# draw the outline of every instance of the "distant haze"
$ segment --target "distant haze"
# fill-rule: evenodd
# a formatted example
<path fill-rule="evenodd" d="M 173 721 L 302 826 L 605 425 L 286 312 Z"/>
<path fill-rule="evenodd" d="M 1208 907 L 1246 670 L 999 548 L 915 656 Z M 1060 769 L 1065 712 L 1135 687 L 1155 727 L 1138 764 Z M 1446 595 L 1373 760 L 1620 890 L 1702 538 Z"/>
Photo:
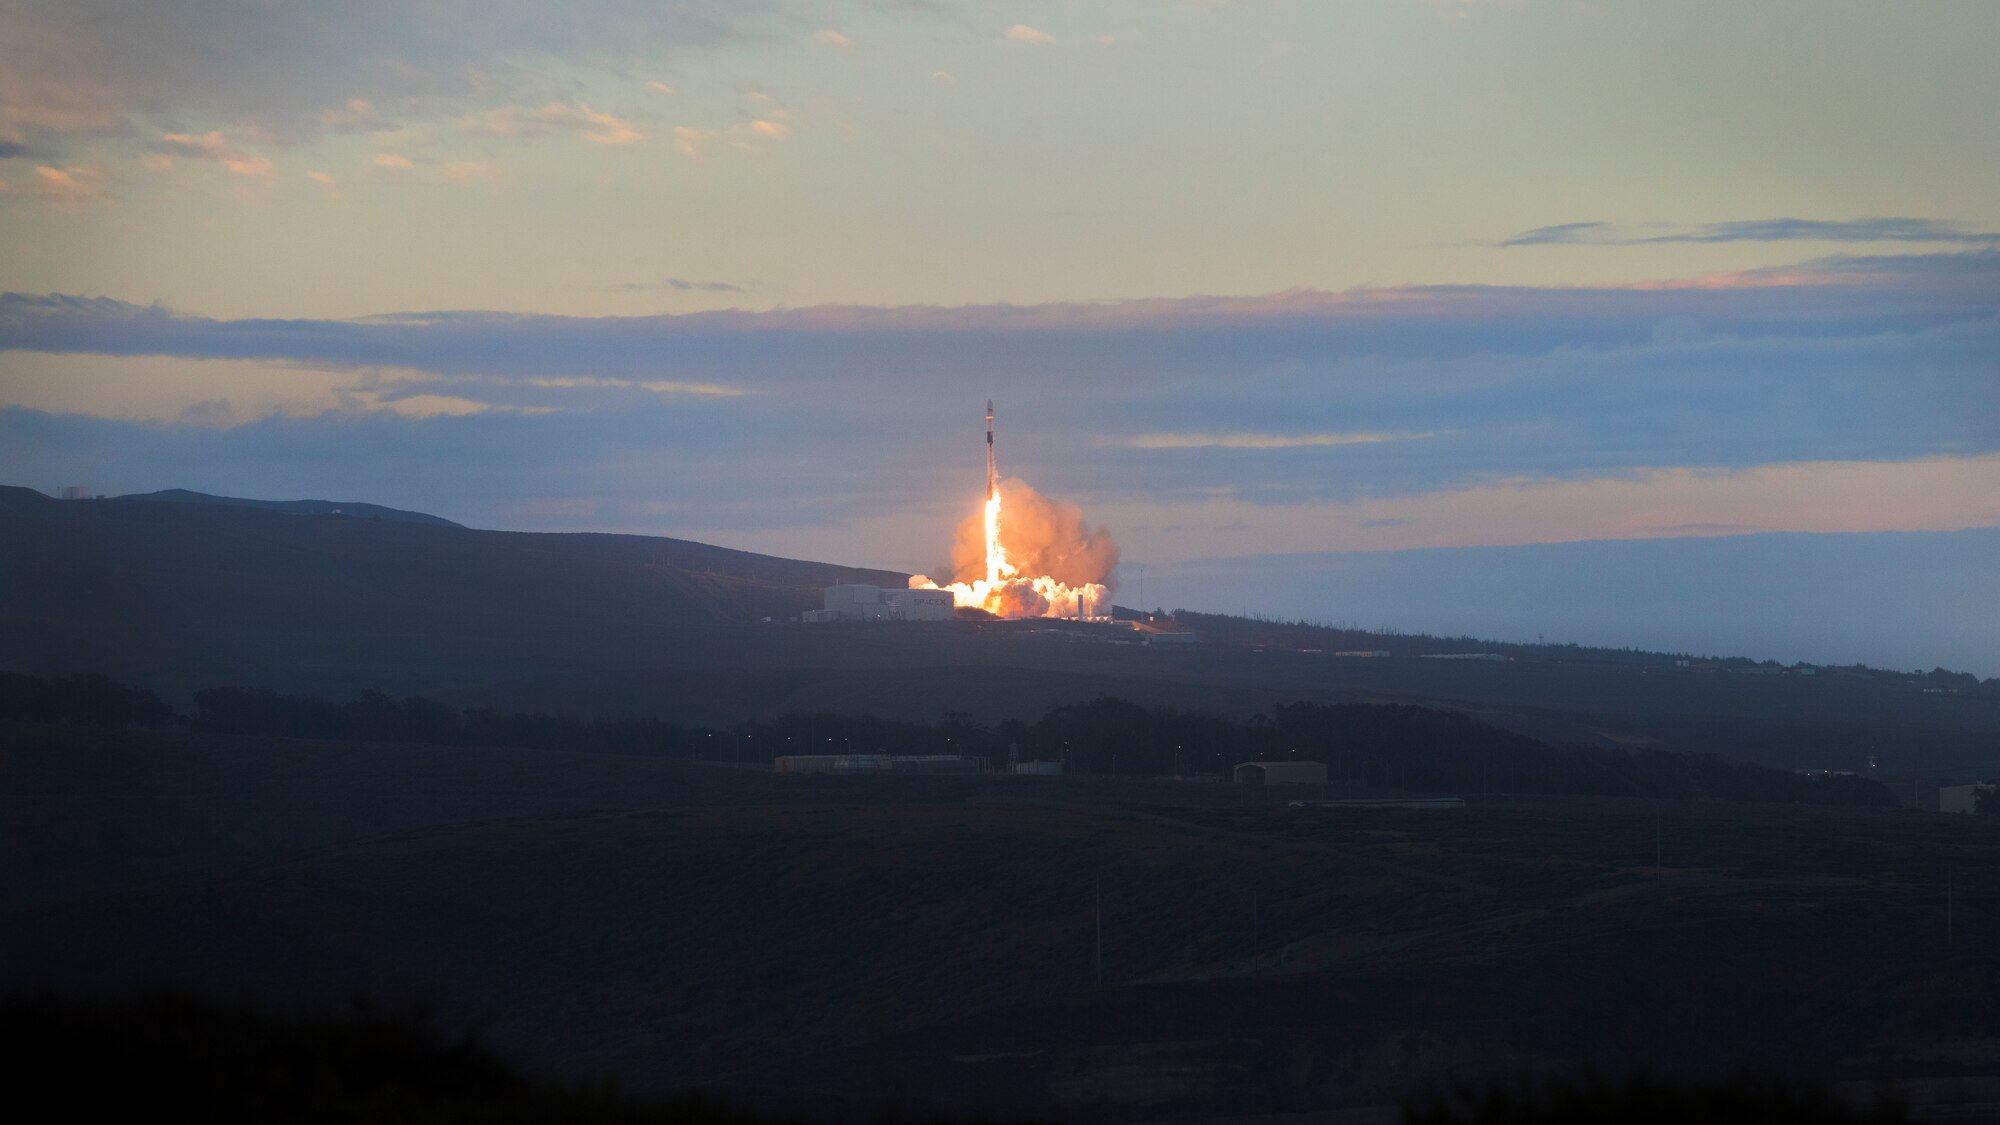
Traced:
<path fill-rule="evenodd" d="M 1244 611 L 1494 640 L 1562 642 L 1825 664 L 1861 663 L 1904 670 L 1938 667 L 2000 677 L 2000 528 L 1958 532 L 1851 535 L 1777 535 L 1243 558 L 1162 566 L 1146 572 L 1146 605 L 1236 613 Z M 1136 583 L 1128 576 L 1123 599 L 1137 603 Z"/>

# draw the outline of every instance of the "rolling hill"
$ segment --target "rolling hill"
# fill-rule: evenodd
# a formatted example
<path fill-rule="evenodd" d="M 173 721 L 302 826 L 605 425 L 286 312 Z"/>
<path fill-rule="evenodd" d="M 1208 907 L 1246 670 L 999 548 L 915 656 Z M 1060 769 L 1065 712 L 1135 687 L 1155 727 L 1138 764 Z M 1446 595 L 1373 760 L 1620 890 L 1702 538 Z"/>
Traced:
<path fill-rule="evenodd" d="M 1548 741 L 1713 751 L 1784 768 L 1833 768 L 1961 780 L 2000 768 L 2000 698 L 1929 692 L 1906 676 L 1753 674 L 1677 667 L 1664 655 L 1516 646 L 1505 661 L 1429 660 L 1436 638 L 1369 638 L 1233 618 L 1195 617 L 1206 643 L 1173 648 L 1136 646 L 1125 631 L 1019 622 L 804 626 L 788 622 L 835 581 L 901 585 L 905 575 L 765 556 L 687 541 L 628 535 L 519 533 L 226 505 L 135 500 L 55 501 L 25 488 L 0 489 L 0 669 L 42 675 L 97 671 L 184 702 L 194 690 L 224 684 L 344 698 L 364 689 L 512 710 L 636 713 L 713 726 L 808 708 L 928 721 L 959 711 L 980 722 L 1037 717 L 1049 706 L 1107 695 L 1244 719 L 1289 700 L 1406 702 L 1451 707 Z M 1331 652 L 1348 644 L 1395 647 L 1394 659 L 1341 659 Z"/>
<path fill-rule="evenodd" d="M 218 496 L 184 489 L 169 489 L 150 493 L 125 495 L 115 498 L 121 501 L 143 501 L 216 505 L 249 508 L 299 515 L 339 515 L 362 519 L 375 519 L 450 527 L 463 527 L 453 521 L 429 514 L 360 502 L 341 502 L 322 500 L 277 501 Z"/>

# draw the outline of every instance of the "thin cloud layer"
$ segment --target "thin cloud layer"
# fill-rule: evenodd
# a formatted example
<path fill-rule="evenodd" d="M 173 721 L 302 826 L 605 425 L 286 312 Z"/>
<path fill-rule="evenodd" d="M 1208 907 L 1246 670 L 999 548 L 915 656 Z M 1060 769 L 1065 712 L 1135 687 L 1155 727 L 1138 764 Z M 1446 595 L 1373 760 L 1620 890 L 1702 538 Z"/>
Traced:
<path fill-rule="evenodd" d="M 716 293 L 744 293 L 748 291 L 742 286 L 730 282 L 710 280 L 697 280 L 675 277 L 652 281 L 620 283 L 612 288 L 622 291 L 635 292 L 662 290 L 690 291 Z"/>
<path fill-rule="evenodd" d="M 1141 371 L 1228 366 L 1241 371 L 1396 359 L 1441 361 L 1480 357 L 1567 355 L 1575 349 L 1754 347 L 1762 339 L 1851 340 L 1957 324 L 1989 324 L 2000 297 L 2000 250 L 1952 255 L 1835 259 L 1700 285 L 1564 288 L 1436 286 L 1326 293 L 1299 291 L 1268 296 L 948 308 L 828 306 L 790 310 L 592 318 L 466 311 L 403 314 L 354 320 L 216 320 L 105 298 L 0 294 L 0 349 L 253 358 L 355 365 L 389 364 L 450 374 L 559 374 L 580 366 L 614 372 L 677 368 L 779 380 L 814 374 L 827 360 L 900 368 L 919 361 L 957 370 L 1021 372 L 1050 355 L 1095 355 L 1094 368 L 1110 381 Z M 378 166 L 409 169 L 409 158 L 383 153 Z"/>
<path fill-rule="evenodd" d="M 176 158 L 211 162 L 219 165 L 232 174 L 267 179 L 275 176 L 275 167 L 268 157 L 246 151 L 228 142 L 220 131 L 212 131 L 199 136 L 182 133 L 165 133 L 154 147 L 153 155 L 166 158 L 167 166 Z"/>
<path fill-rule="evenodd" d="M 583 0 L 557 7 L 527 0 L 445 0 L 417 5 L 390 0 L 356 0 L 333 7 L 298 4 L 244 6 L 231 0 L 189 0 L 169 5 L 134 5 L 116 0 L 24 0 L 8 7 L 8 29 L 0 43 L 0 132 L 34 130 L 58 136 L 112 135 L 153 113 L 253 123 L 274 137 L 300 139 L 324 130 L 356 127 L 379 111 L 429 112 L 461 106 L 484 93 L 537 85 L 524 60 L 591 57 L 608 62 L 648 58 L 745 41 L 784 26 L 787 5 L 777 0 L 690 2 L 665 6 L 631 0 Z"/>
<path fill-rule="evenodd" d="M 1570 245 L 1628 246 L 1675 243 L 1779 242 L 1784 241 L 1871 242 L 1879 241 L 1977 245 L 2000 244 L 2000 232 L 1969 231 L 1961 224 L 1929 218 L 1880 217 L 1841 221 L 1788 218 L 1726 222 L 1682 227 L 1638 227 L 1602 222 L 1578 222 L 1539 227 L 1500 241 L 1497 246 Z"/>
<path fill-rule="evenodd" d="M 466 130 L 500 137 L 519 138 L 543 135 L 560 131 L 572 132 L 588 142 L 605 145 L 627 145 L 642 139 L 643 135 L 633 122 L 610 113 L 598 111 L 583 103 L 549 102 L 539 107 L 503 106 L 463 122 Z"/>
<path fill-rule="evenodd" d="M 1773 464 L 1893 463 L 1987 457 L 2000 449 L 2000 253 L 1841 259 L 1792 267 L 1730 287 L 1568 288 L 1440 287 L 1096 304 L 880 309 L 846 307 L 599 318 L 442 311 L 348 320 L 216 320 L 98 297 L 0 296 L 0 400 L 37 412 L 12 424 L 98 433 L 83 415 L 121 416 L 118 384 L 91 376 L 155 358 L 249 365 L 281 389 L 301 370 L 353 373 L 346 386 L 373 396 L 333 427 L 451 476 L 451 463 L 482 464 L 499 419 L 533 419 L 545 429 L 506 430 L 503 457 L 521 477 L 479 476 L 486 503 L 545 490 L 527 466 L 598 465 L 591 494 L 625 526 L 674 533 L 739 529 L 804 537 L 806 528 L 857 527 L 884 510 L 956 524 L 959 483 L 979 487 L 978 406 L 998 399 L 1005 470 L 1105 514 L 1123 510 L 1142 528 L 1171 526 L 1173 510 L 1313 512 L 1366 502 L 1345 534 L 1481 538 L 1475 506 L 1404 511 L 1420 497 L 1470 493 L 1503 481 L 1648 480 L 1629 500 L 1696 485 L 1662 472 L 1733 473 Z M 448 435 L 374 429 L 383 404 L 440 395 L 491 407 Z M 1697 504 L 1646 534 L 1694 534 L 1697 526 L 1786 526 L 1777 492 L 1761 513 L 1718 515 Z M 170 426 L 180 411 L 231 393 L 192 385 L 181 399 L 160 395 L 147 417 Z M 204 429 L 217 462 L 254 476 L 261 453 Z M 202 444 L 120 432 L 137 449 L 174 447 L 185 465 Z M 97 356 L 88 367 L 52 367 L 36 357 Z M 291 419 L 327 407 L 316 398 L 281 410 Z M 1119 528 L 1135 544 L 1169 533 Z"/>
<path fill-rule="evenodd" d="M 1275 450 L 1373 444 L 1392 441 L 1416 440 L 1436 436 L 1429 433 L 1399 434 L 1358 432 L 1293 434 L 1263 433 L 1151 433 L 1110 440 L 1110 444 L 1136 449 L 1236 449 Z"/>

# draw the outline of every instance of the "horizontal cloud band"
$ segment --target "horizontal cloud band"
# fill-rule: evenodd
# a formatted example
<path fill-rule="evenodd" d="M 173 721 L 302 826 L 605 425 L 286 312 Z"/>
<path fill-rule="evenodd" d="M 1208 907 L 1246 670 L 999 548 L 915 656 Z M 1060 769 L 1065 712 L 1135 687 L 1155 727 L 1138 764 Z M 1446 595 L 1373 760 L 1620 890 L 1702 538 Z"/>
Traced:
<path fill-rule="evenodd" d="M 1085 364 L 1098 374 L 1177 367 L 1315 362 L 1367 356 L 1453 358 L 1479 354 L 1530 355 L 1567 347 L 1618 347 L 1647 343 L 1666 321 L 1737 336 L 1856 337 L 1991 317 L 2000 302 L 2000 250 L 1959 254 L 1828 260 L 1803 266 L 1647 286 L 1583 288 L 1448 286 L 1027 306 L 863 308 L 835 306 L 763 312 L 723 311 L 661 316 L 584 318 L 481 312 L 414 313 L 352 320 L 216 320 L 104 298 L 0 294 L 0 350 L 272 360 L 356 367 L 393 366 L 446 374 L 668 377 L 706 381 L 811 377 L 836 360 L 912 373 L 943 365 L 1009 374 Z"/>
<path fill-rule="evenodd" d="M 1790 218 L 1739 221 L 1677 227 L 1630 227 L 1604 222 L 1576 222 L 1539 227 L 1498 242 L 1501 247 L 1540 245 L 1591 245 L 1620 246 L 1674 243 L 1776 242 L 1787 241 L 1868 242 L 1876 241 L 1979 245 L 2000 244 L 2000 232 L 1970 232 L 1959 224 L 1935 219 L 1900 217 L 1880 217 L 1851 220 L 1814 220 Z"/>

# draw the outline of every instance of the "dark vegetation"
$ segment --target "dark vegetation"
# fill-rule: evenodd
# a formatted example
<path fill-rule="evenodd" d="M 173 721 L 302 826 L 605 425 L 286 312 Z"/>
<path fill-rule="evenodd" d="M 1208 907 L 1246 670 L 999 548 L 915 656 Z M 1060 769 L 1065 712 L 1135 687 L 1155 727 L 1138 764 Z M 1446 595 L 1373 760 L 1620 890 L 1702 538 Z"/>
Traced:
<path fill-rule="evenodd" d="M 755 1125 L 761 1119 L 698 1100 L 650 1103 L 619 1096 L 614 1088 L 559 1084 L 530 1078 L 467 1035 L 447 1036 L 421 1012 L 381 1013 L 362 1009 L 340 1017 L 283 1018 L 174 993 L 158 993 L 132 1000 L 91 1002 L 40 996 L 0 1001 L 0 1095 L 10 1106 L 59 1106 L 64 1120 L 254 1122 L 556 1122 L 711 1125 Z"/>
<path fill-rule="evenodd" d="M 630 1123 L 634 1125 L 757 1125 L 779 1119 L 737 1111 L 698 1097 L 651 1101 L 620 1093 L 614 1084 L 564 1084 L 530 1077 L 467 1034 L 447 1035 L 423 1012 L 382 1013 L 361 1007 L 345 1015 L 287 1019 L 167 991 L 120 1001 L 81 1001 L 42 996 L 0 1001 L 0 1096 L 13 1106 L 60 1106 L 68 1119 L 420 1123 L 495 1122 Z M 1893 1125 L 1909 1120 L 1894 1104 L 1858 1111 L 1816 1087 L 1750 1079 L 1721 1083 L 1680 1083 L 1637 1078 L 1621 1083 L 1594 1080 L 1462 1091 L 1456 1098 L 1415 1101 L 1401 1115 L 1407 1125 Z"/>
<path fill-rule="evenodd" d="M 717 731 L 633 716 L 605 718 L 453 708 L 429 699 L 365 692 L 346 702 L 243 688 L 208 688 L 193 693 L 194 709 L 184 717 L 151 693 L 92 674 L 50 679 L 0 673 L 0 719 L 156 728 L 171 722 L 205 733 L 454 746 L 495 746 L 654 755 L 677 761 L 726 761 L 762 765 L 785 754 L 866 753 L 966 755 L 1005 765 L 1006 760 L 1063 762 L 1070 772 L 1112 776 L 1225 778 L 1239 761 L 1322 761 L 1334 782 L 1419 792 L 1568 794 L 1652 798 L 1692 798 L 1886 806 L 1894 801 L 1880 783 L 1857 777 L 1808 777 L 1697 753 L 1553 746 L 1479 722 L 1461 713 L 1403 705 L 1289 703 L 1243 723 L 1187 712 L 1147 708 L 1111 697 L 1052 707 L 1034 724 L 1008 720 L 990 729 L 953 713 L 934 725 L 826 713 L 798 714 Z"/>
<path fill-rule="evenodd" d="M 1522 1089 L 1499 1087 L 1410 1106 L 1404 1114 L 1405 1125 L 1658 1125 L 1703 1121 L 1715 1125 L 1891 1125 L 1909 1120 L 1907 1114 L 1893 1102 L 1861 1110 L 1838 1101 L 1819 1089 L 1750 1078 L 1725 1083 L 1681 1084 L 1636 1077 L 1620 1083 L 1598 1078 L 1575 1082 L 1552 1082 Z"/>
<path fill-rule="evenodd" d="M 1986 817 L 1702 800 L 1473 796 L 1461 811 L 1292 809 L 1246 787 L 1131 777 L 789 777 L 626 754 L 335 741 L 56 724 L 0 725 L 0 989 L 120 998 L 157 985 L 289 1013 L 340 1012 L 358 990 L 390 1010 L 416 999 L 539 1073 L 663 1096 L 691 1089 L 774 1114 L 893 1102 L 907 1114 L 1038 1116 L 1106 1125 L 1386 1105 L 1460 1083 L 1642 1067 L 1679 1083 L 1745 1071 L 1840 1083 L 1847 1099 L 1889 1083 L 1910 1100 L 1952 1101 L 1950 1083 L 2000 1066 L 2000 824 Z"/>

